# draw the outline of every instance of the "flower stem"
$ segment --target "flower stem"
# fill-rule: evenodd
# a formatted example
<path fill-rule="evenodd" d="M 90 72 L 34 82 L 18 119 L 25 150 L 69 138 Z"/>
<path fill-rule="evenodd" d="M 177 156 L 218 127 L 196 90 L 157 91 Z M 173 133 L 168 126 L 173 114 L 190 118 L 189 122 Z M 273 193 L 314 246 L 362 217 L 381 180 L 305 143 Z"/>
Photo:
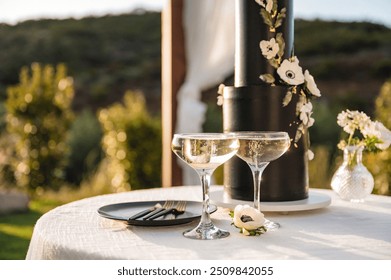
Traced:
<path fill-rule="evenodd" d="M 349 136 L 347 145 L 350 146 L 351 144 L 351 143 L 355 130 L 353 130 L 353 131 Z"/>

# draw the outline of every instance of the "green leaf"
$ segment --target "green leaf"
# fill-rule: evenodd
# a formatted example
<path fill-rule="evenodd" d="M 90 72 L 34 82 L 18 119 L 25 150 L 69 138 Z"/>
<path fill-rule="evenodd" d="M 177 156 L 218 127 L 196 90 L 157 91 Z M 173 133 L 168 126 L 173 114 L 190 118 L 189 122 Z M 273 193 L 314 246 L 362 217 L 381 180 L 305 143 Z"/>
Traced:
<path fill-rule="evenodd" d="M 275 80 L 273 76 L 274 75 L 268 74 L 262 74 L 264 75 L 260 75 L 260 79 L 265 82 L 269 84 L 271 84 L 275 82 Z"/>
<path fill-rule="evenodd" d="M 372 152 L 378 152 L 381 150 L 375 145 L 377 144 L 381 144 L 382 142 L 379 138 L 375 136 L 370 136 L 372 137 L 368 137 L 364 138 L 364 143 L 367 151 Z"/>
<path fill-rule="evenodd" d="M 275 21 L 274 26 L 275 29 L 281 26 L 285 17 L 286 17 L 286 8 L 282 8 L 284 9 L 281 9 L 280 13 L 277 14 L 277 17 Z"/>
<path fill-rule="evenodd" d="M 276 42 L 278 43 L 279 47 L 278 55 L 281 57 L 283 57 L 284 53 L 285 46 L 285 42 L 283 36 L 283 34 L 281 33 L 277 33 L 276 36 Z"/>
<path fill-rule="evenodd" d="M 277 60 L 273 58 L 269 60 L 269 64 L 276 69 L 280 66 L 279 65 L 278 60 Z"/>
<path fill-rule="evenodd" d="M 286 7 L 282 8 L 280 12 L 277 16 L 277 19 L 284 19 L 286 16 L 286 8 L 284 8 Z"/>
<path fill-rule="evenodd" d="M 273 22 L 271 16 L 265 9 L 261 9 L 261 15 L 263 19 L 265 24 L 266 24 L 271 28 L 273 28 Z"/>

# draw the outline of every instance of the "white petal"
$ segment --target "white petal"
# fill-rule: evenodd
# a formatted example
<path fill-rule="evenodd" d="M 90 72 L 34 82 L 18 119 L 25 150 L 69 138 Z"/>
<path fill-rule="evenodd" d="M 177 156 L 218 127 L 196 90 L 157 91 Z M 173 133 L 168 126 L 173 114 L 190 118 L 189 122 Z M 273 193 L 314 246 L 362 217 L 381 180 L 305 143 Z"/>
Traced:
<path fill-rule="evenodd" d="M 267 0 L 267 4 L 265 10 L 266 8 L 266 11 L 270 13 L 273 7 L 273 0 Z"/>
<path fill-rule="evenodd" d="M 320 91 L 317 86 L 312 75 L 310 74 L 308 70 L 307 69 L 304 73 L 304 75 L 306 83 L 308 89 L 311 93 L 313 95 L 319 97 L 321 96 Z"/>
<path fill-rule="evenodd" d="M 308 159 L 309 161 L 310 159 L 310 161 L 314 159 L 314 153 L 310 150 L 307 151 Z"/>

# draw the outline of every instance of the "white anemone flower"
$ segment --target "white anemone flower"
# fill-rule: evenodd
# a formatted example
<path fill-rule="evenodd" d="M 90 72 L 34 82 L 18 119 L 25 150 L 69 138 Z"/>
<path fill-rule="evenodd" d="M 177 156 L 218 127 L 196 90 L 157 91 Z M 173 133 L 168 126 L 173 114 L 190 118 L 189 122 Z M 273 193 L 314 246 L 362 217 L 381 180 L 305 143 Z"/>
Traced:
<path fill-rule="evenodd" d="M 292 58 L 292 61 L 285 59 L 277 70 L 278 75 L 282 78 L 281 79 L 290 85 L 299 85 L 304 83 L 305 79 L 302 69 L 299 65 L 299 61 L 296 56 Z"/>
<path fill-rule="evenodd" d="M 258 229 L 260 227 L 264 225 L 265 221 L 264 214 L 258 210 L 248 205 L 237 205 L 234 210 L 234 213 L 233 222 L 236 227 L 241 228 L 244 234 L 249 231 Z"/>
<path fill-rule="evenodd" d="M 263 39 L 260 43 L 260 47 L 262 52 L 262 55 L 268 59 L 271 59 L 275 57 L 279 51 L 279 46 L 274 37 L 270 41 L 264 40 Z"/>
<path fill-rule="evenodd" d="M 311 93 L 313 95 L 319 97 L 321 96 L 320 91 L 317 86 L 312 75 L 310 74 L 308 70 L 305 70 L 304 75 L 306 83 L 306 85 L 308 89 Z"/>

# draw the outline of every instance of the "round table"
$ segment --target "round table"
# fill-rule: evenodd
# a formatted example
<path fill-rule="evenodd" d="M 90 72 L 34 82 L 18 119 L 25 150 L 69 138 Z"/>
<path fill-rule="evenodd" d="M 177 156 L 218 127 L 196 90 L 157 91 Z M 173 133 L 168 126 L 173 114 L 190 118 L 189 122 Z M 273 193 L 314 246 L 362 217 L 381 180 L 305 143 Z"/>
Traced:
<path fill-rule="evenodd" d="M 264 216 L 280 223 L 282 227 L 278 230 L 254 237 L 245 236 L 239 233 L 237 228 L 232 227 L 228 208 L 220 207 L 210 216 L 217 226 L 230 231 L 231 235 L 227 238 L 216 240 L 193 240 L 182 237 L 182 232 L 197 225 L 196 221 L 187 224 L 161 227 L 130 226 L 123 222 L 104 218 L 97 213 L 98 208 L 109 204 L 129 202 L 161 200 L 190 200 L 201 201 L 201 188 L 197 186 L 178 187 L 143 190 L 97 196 L 77 201 L 55 208 L 41 217 L 36 223 L 26 259 L 118 259 L 156 260 L 187 259 L 267 259 L 271 260 L 284 259 L 391 259 L 391 197 L 372 195 L 363 203 L 351 203 L 340 199 L 330 190 L 310 189 L 314 192 L 329 195 L 332 200 L 330 206 L 319 209 L 286 213 L 266 212 Z M 222 186 L 212 186 L 212 191 L 221 191 Z"/>

